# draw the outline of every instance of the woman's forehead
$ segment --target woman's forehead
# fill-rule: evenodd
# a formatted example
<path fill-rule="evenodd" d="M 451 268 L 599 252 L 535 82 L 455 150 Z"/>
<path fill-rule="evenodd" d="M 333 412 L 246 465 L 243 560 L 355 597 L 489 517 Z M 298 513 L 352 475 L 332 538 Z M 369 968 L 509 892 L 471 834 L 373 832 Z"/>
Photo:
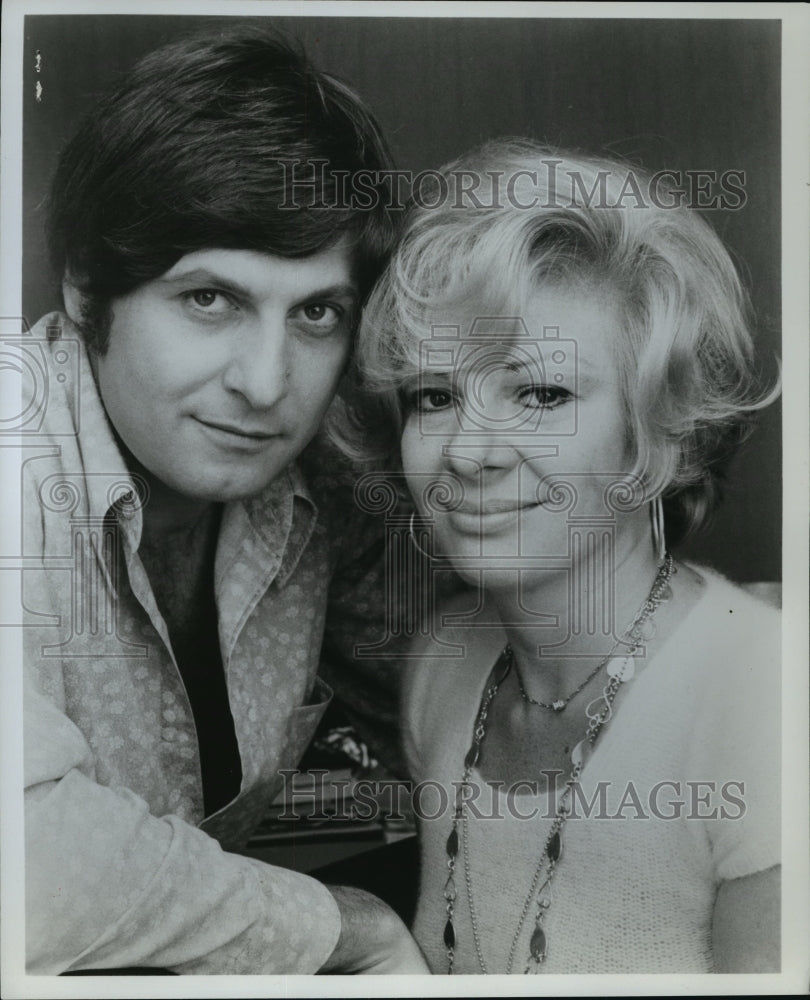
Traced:
<path fill-rule="evenodd" d="M 527 301 L 520 316 L 474 316 L 466 323 L 438 323 L 431 326 L 429 334 L 419 344 L 419 372 L 459 376 L 471 368 L 498 368 L 508 373 L 541 375 L 550 379 L 569 377 L 574 369 L 608 373 L 614 366 L 615 350 L 622 329 L 618 298 L 603 289 L 577 283 L 539 287 Z"/>

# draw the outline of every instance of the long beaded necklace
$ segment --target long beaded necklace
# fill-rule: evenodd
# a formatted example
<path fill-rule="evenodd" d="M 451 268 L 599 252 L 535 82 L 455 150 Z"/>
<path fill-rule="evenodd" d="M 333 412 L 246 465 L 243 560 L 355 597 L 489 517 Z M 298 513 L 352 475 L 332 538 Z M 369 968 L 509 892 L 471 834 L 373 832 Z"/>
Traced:
<path fill-rule="evenodd" d="M 536 903 L 535 926 L 530 941 L 529 954 L 524 973 L 538 972 L 549 951 L 543 923 L 551 903 L 551 884 L 556 867 L 562 855 L 562 832 L 571 809 L 572 789 L 578 782 L 587 759 L 600 733 L 613 715 L 612 706 L 621 683 L 632 678 L 634 671 L 632 657 L 644 640 L 652 637 L 647 626 L 658 607 L 671 597 L 670 579 L 675 571 L 671 557 L 667 552 L 648 595 L 619 641 L 580 687 L 565 700 L 563 708 L 606 663 L 608 680 L 601 694 L 585 708 L 588 721 L 584 737 L 572 751 L 572 767 L 559 800 L 540 860 L 535 870 L 520 916 L 508 956 L 507 973 L 511 973 L 518 942 L 534 899 Z M 460 844 L 459 827 L 463 830 L 464 875 L 476 954 L 482 972 L 487 974 L 473 898 L 469 859 L 468 815 L 465 808 L 472 770 L 479 759 L 486 732 L 485 724 L 491 704 L 515 664 L 511 646 L 506 644 L 492 672 L 492 679 L 481 700 L 470 748 L 465 756 L 461 781 L 457 786 L 452 826 L 446 845 L 448 876 L 443 890 L 447 916 L 443 936 L 448 962 L 448 974 L 454 974 L 456 939 L 454 918 L 457 889 L 455 879 Z M 627 652 L 620 658 L 610 658 L 620 644 L 627 646 Z M 541 707 L 556 708 L 556 703 L 538 703 Z"/>

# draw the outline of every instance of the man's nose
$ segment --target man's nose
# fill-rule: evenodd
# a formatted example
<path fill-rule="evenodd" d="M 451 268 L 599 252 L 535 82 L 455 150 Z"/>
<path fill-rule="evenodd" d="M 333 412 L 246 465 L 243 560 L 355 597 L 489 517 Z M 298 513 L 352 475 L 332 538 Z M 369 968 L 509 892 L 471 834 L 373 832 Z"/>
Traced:
<path fill-rule="evenodd" d="M 271 315 L 258 318 L 240 331 L 234 343 L 224 380 L 226 388 L 241 395 L 256 409 L 269 409 L 284 398 L 289 388 L 291 359 L 289 338 L 286 326 L 286 317 L 281 315 Z"/>

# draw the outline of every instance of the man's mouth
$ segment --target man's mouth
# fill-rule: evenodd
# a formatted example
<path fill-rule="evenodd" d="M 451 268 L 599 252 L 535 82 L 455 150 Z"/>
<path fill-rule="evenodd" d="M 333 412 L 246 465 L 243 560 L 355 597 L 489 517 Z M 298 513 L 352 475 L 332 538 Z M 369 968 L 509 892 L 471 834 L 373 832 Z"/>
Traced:
<path fill-rule="evenodd" d="M 203 426 L 217 432 L 230 435 L 237 439 L 251 440 L 258 442 L 267 441 L 280 436 L 280 432 L 271 432 L 262 428 L 255 428 L 225 421 L 212 420 L 196 417 L 194 419 Z"/>

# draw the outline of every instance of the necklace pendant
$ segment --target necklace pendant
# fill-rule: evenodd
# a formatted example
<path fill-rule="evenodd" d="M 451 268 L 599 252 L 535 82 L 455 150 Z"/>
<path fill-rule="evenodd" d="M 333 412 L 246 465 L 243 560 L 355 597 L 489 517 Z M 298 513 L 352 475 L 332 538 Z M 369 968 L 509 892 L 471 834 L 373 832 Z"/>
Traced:
<path fill-rule="evenodd" d="M 637 630 L 641 640 L 646 641 L 652 640 L 656 634 L 656 625 L 652 618 L 650 617 L 640 623 Z"/>
<path fill-rule="evenodd" d="M 530 943 L 530 949 L 531 957 L 539 964 L 545 960 L 547 953 L 547 942 L 545 934 L 541 926 L 537 926 L 532 935 Z"/>
<path fill-rule="evenodd" d="M 559 713 L 565 709 L 567 702 L 563 700 L 559 700 L 554 701 L 551 706 L 554 711 Z"/>
<path fill-rule="evenodd" d="M 579 768 L 580 773 L 585 764 L 592 753 L 593 747 L 587 737 L 576 744 L 571 753 L 571 760 L 573 765 Z"/>

